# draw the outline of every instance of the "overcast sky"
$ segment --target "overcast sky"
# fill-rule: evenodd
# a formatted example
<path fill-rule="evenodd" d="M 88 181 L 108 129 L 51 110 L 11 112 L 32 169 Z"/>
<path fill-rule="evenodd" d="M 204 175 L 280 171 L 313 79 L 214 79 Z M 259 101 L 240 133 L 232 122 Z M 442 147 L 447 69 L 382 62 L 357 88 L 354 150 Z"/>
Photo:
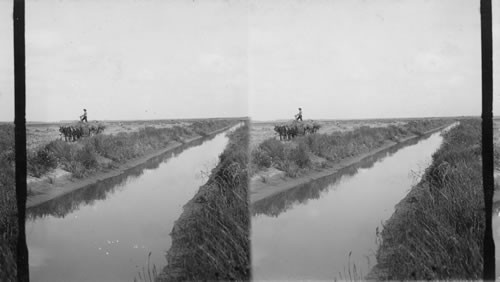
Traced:
<path fill-rule="evenodd" d="M 27 120 L 56 120 L 77 119 L 83 112 L 83 107 L 88 110 L 89 120 L 118 119 L 142 119 L 248 116 L 247 69 L 247 9 L 244 1 L 214 1 L 112 0 L 46 0 L 42 1 L 28 0 L 26 5 L 27 77 Z"/>
<path fill-rule="evenodd" d="M 14 121 L 14 71 L 13 48 L 13 23 L 12 19 L 13 7 L 13 1 L 0 0 L 0 121 Z"/>
<path fill-rule="evenodd" d="M 77 119 L 87 107 L 90 120 L 178 118 L 250 115 L 254 119 L 260 120 L 292 118 L 298 107 L 303 107 L 304 119 L 481 115 L 481 77 L 479 0 L 314 0 L 273 0 L 269 1 L 217 0 L 208 1 L 164 0 L 26 0 L 27 117 L 28 121 L 53 121 Z M 13 96 L 12 1 L 0 0 L 0 120 L 14 120 Z M 500 34 L 500 1 L 494 1 L 494 50 L 499 50 Z M 496 71 L 494 112 L 500 114 L 500 72 Z M 494 54 L 496 70 L 500 69 L 498 52 Z"/>
<path fill-rule="evenodd" d="M 479 0 L 436 0 L 432 1 L 398 0 L 283 1 L 254 1 L 250 8 L 249 55 L 250 114 L 257 120 L 292 118 L 299 106 L 303 108 L 304 118 L 362 118 L 481 115 L 481 69 Z"/>

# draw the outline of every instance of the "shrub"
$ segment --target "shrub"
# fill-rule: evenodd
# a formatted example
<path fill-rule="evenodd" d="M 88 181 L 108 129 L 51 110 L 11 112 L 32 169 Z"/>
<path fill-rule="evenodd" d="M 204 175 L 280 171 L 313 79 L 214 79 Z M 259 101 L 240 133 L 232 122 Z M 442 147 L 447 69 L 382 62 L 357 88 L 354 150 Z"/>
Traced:
<path fill-rule="evenodd" d="M 53 154 L 59 162 L 63 161 L 67 161 L 71 160 L 72 156 L 72 154 L 71 145 L 66 142 L 62 140 L 54 140 L 56 141 L 52 141 L 45 146 L 45 149 Z"/>
<path fill-rule="evenodd" d="M 262 150 L 264 152 L 269 156 L 271 157 L 273 163 L 277 163 L 281 162 L 286 159 L 285 158 L 285 148 L 283 144 L 279 141 L 273 138 L 264 141 L 260 144 L 258 148 Z"/>
<path fill-rule="evenodd" d="M 259 148 L 257 148 L 253 150 L 252 153 L 251 158 L 252 156 L 252 162 L 257 165 L 258 168 L 268 168 L 270 167 L 272 163 L 272 159 L 268 154 L 267 152 Z"/>
<path fill-rule="evenodd" d="M 27 166 L 28 174 L 37 177 L 39 177 L 51 170 L 57 167 L 58 162 L 56 156 L 50 151 L 44 148 L 39 150 L 28 152 L 27 155 Z"/>
<path fill-rule="evenodd" d="M 77 151 L 75 158 L 75 162 L 76 161 L 82 164 L 84 168 L 89 169 L 97 168 L 98 164 L 93 148 L 91 146 L 85 145 L 81 150 Z"/>
<path fill-rule="evenodd" d="M 307 147 L 304 143 L 300 142 L 297 147 L 294 148 L 289 152 L 288 159 L 292 161 L 296 164 L 297 164 L 299 168 L 303 168 L 307 167 L 310 163 L 311 162 L 307 152 Z"/>

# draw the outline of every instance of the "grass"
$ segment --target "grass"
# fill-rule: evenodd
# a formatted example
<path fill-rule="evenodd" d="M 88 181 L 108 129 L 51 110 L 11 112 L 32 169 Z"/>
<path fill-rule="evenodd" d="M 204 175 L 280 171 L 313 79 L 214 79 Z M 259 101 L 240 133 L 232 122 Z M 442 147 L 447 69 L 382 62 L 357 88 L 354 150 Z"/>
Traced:
<path fill-rule="evenodd" d="M 392 125 L 387 127 L 382 127 L 372 128 L 367 126 L 363 126 L 352 131 L 344 132 L 335 132 L 331 134 L 312 134 L 295 138 L 292 142 L 281 142 L 275 138 L 271 138 L 264 141 L 251 151 L 250 168 L 250 174 L 252 175 L 266 168 L 273 167 L 286 172 L 287 176 L 292 177 L 296 177 L 303 172 L 316 167 L 311 160 L 312 155 L 325 159 L 326 161 L 319 164 L 319 169 L 329 165 L 327 163 L 335 163 L 343 159 L 366 153 L 379 147 L 388 141 L 393 141 L 398 142 L 403 139 L 412 136 L 422 136 L 427 131 L 450 123 L 450 120 L 440 120 L 430 119 L 428 120 L 415 120 L 399 126 Z"/>
<path fill-rule="evenodd" d="M 15 152 L 14 129 L 13 124 L 0 124 L 0 270 L 0 281 L 15 281 L 17 276 L 16 271 L 16 247 L 18 230 L 17 215 L 17 210 L 15 184 Z"/>
<path fill-rule="evenodd" d="M 179 142 L 184 143 L 186 139 L 198 136 L 206 136 L 213 131 L 231 125 L 235 121 L 225 120 L 204 120 L 202 121 L 195 121 L 190 125 L 185 127 L 177 126 L 170 128 L 162 128 L 146 127 L 134 132 L 125 133 L 123 132 L 113 135 L 109 135 L 101 134 L 82 139 L 74 143 L 70 143 L 59 140 L 52 141 L 44 146 L 28 151 L 28 175 L 39 177 L 45 175 L 52 170 L 58 167 L 70 172 L 74 178 L 83 178 L 97 171 L 115 167 L 127 161 L 156 151 L 164 148 L 174 142 Z M 103 163 L 98 160 L 105 158 L 112 161 Z"/>
<path fill-rule="evenodd" d="M 143 266 L 141 270 L 138 271 L 138 273 L 137 277 L 134 277 L 134 282 L 153 282 L 157 280 L 158 274 L 155 263 L 151 267 L 150 260 L 150 259 L 152 252 L 149 252 L 146 266 Z"/>
<path fill-rule="evenodd" d="M 335 278 L 334 281 L 365 281 L 363 273 L 356 265 L 351 259 L 352 251 L 350 251 L 348 257 L 347 267 L 344 266 L 344 267 L 343 271 L 338 273 Z"/>
<path fill-rule="evenodd" d="M 172 240 L 172 245 L 167 255 L 168 264 L 160 276 L 160 281 L 197 280 L 250 280 L 250 251 L 249 232 L 250 216 L 248 210 L 247 190 L 248 182 L 247 164 L 248 158 L 248 122 L 229 135 L 230 140 L 225 150 L 220 156 L 218 165 L 214 168 L 208 181 L 201 187 L 196 195 L 184 208 L 184 212 L 177 221 L 171 234 Z"/>
<path fill-rule="evenodd" d="M 482 185 L 481 144 L 481 120 L 466 120 L 445 134 L 442 146 L 433 154 L 432 163 L 426 170 L 421 180 L 397 206 L 394 214 L 385 224 L 380 236 L 381 240 L 377 254 L 378 265 L 373 269 L 377 279 L 389 280 L 416 279 L 420 280 L 437 279 L 481 279 L 483 262 L 484 208 Z"/>

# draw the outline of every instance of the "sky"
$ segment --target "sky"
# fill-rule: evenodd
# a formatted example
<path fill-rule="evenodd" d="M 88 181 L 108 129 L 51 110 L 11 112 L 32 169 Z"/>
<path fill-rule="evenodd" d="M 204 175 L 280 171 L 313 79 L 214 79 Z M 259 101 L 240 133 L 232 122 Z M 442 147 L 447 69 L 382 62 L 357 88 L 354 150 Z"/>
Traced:
<path fill-rule="evenodd" d="M 479 0 L 436 0 L 432 1 L 390 0 L 284 1 L 253 1 L 250 9 L 249 24 L 249 85 L 251 117 L 257 120 L 292 118 L 298 112 L 297 108 L 302 107 L 304 119 L 315 119 L 330 118 L 335 119 L 481 115 L 481 65 Z"/>
<path fill-rule="evenodd" d="M 302 107 L 305 119 L 338 119 L 481 115 L 481 65 L 479 0 L 248 0 L 210 0 L 204 1 L 164 0 L 26 0 L 27 121 L 48 121 L 75 120 L 87 109 L 90 120 L 104 120 L 250 116 L 257 120 L 290 119 Z M 14 120 L 12 24 L 12 1 L 0 0 L 0 121 Z M 500 116 L 500 73 L 499 52 L 494 54 L 494 113 Z M 493 0 L 494 50 L 500 50 L 500 1 Z"/>
<path fill-rule="evenodd" d="M 14 72 L 13 37 L 13 23 L 12 19 L 13 5 L 13 1 L 0 0 L 0 121 L 14 121 Z"/>
<path fill-rule="evenodd" d="M 87 108 L 89 120 L 172 119 L 176 118 L 237 117 L 248 116 L 247 71 L 247 31 L 246 5 L 244 1 L 233 1 L 135 0 L 43 0 L 26 0 L 26 58 L 27 78 L 26 109 L 28 121 L 47 121 L 76 120 Z"/>

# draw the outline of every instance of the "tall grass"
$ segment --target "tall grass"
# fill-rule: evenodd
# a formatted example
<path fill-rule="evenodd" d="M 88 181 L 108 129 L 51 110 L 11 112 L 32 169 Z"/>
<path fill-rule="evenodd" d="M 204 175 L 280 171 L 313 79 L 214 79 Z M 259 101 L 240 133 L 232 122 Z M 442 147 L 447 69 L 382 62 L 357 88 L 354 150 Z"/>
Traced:
<path fill-rule="evenodd" d="M 134 277 L 134 282 L 155 282 L 158 277 L 158 273 L 157 271 L 156 266 L 157 265 L 153 264 L 151 266 L 150 259 L 152 252 L 149 252 L 147 260 L 147 264 L 141 268 L 143 269 L 138 270 L 138 272 L 137 277 Z"/>
<path fill-rule="evenodd" d="M 167 255 L 168 264 L 160 276 L 159 281 L 200 280 L 250 280 L 249 230 L 250 218 L 248 211 L 247 191 L 248 131 L 248 123 L 229 135 L 230 141 L 226 148 L 219 158 L 219 164 L 213 169 L 210 177 L 206 184 L 202 186 L 196 195 L 184 208 L 184 212 L 176 222 L 172 231 L 172 245 Z"/>
<path fill-rule="evenodd" d="M 0 124 L 0 281 L 15 281 L 17 276 L 16 257 L 16 244 L 18 233 L 17 213 L 15 175 L 15 153 L 14 126 L 11 124 Z"/>
<path fill-rule="evenodd" d="M 347 266 L 348 267 L 344 266 L 343 271 L 335 275 L 335 277 L 334 281 L 365 281 L 363 273 L 351 259 L 352 251 L 350 251 L 348 257 Z"/>
<path fill-rule="evenodd" d="M 483 260 L 482 255 L 484 228 L 484 207 L 482 185 L 481 144 L 481 120 L 467 120 L 444 134 L 444 141 L 440 149 L 433 154 L 431 166 L 427 168 L 421 180 L 397 206 L 394 214 L 385 224 L 381 236 L 381 241 L 377 254 L 378 265 L 374 269 L 375 278 L 396 280 L 405 279 L 481 279 Z"/>
<path fill-rule="evenodd" d="M 162 128 L 146 127 L 133 132 L 127 133 L 123 132 L 113 135 L 108 135 L 102 134 L 82 139 L 75 143 L 68 143 L 61 140 L 55 140 L 41 147 L 28 152 L 28 174 L 32 176 L 39 177 L 43 175 L 57 167 L 62 168 L 72 173 L 73 177 L 82 178 L 100 170 L 114 167 L 129 160 L 140 157 L 166 147 L 173 142 L 179 142 L 184 143 L 186 139 L 198 136 L 206 136 L 210 132 L 233 124 L 236 121 L 224 120 L 208 120 L 206 121 L 194 121 L 191 125 L 184 127 L 176 126 L 169 128 Z M 101 164 L 98 160 L 103 157 L 109 159 L 112 163 Z"/>

